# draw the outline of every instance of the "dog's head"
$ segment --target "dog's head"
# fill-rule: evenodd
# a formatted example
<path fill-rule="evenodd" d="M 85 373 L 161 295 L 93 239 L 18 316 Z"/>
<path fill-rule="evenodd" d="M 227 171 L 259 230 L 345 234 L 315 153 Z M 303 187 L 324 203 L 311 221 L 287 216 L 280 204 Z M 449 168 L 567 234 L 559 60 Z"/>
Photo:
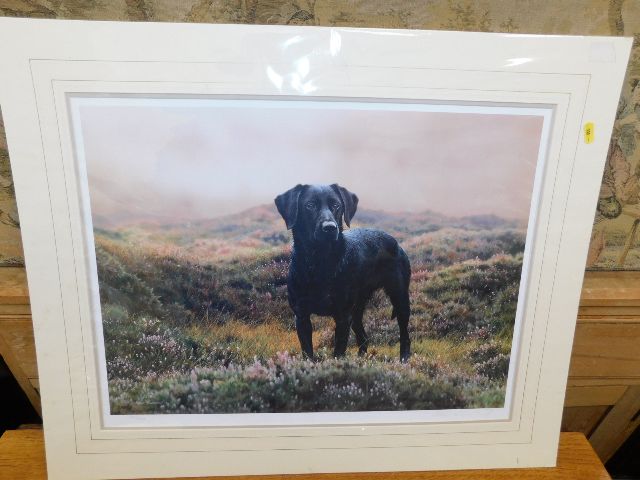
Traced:
<path fill-rule="evenodd" d="M 343 227 L 342 220 L 348 227 L 356 211 L 358 202 L 357 196 L 338 184 L 326 185 L 303 185 L 299 184 L 275 198 L 275 203 L 279 212 L 285 221 L 287 228 L 306 233 L 308 238 L 318 241 L 336 241 Z"/>

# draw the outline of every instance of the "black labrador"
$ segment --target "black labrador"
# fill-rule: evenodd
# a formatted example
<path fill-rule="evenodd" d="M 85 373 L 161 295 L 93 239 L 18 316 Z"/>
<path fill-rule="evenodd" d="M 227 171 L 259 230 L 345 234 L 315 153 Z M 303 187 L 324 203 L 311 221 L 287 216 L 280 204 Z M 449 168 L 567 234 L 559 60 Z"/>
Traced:
<path fill-rule="evenodd" d="M 362 321 L 366 304 L 376 290 L 383 288 L 393 305 L 392 318 L 397 318 L 400 332 L 400 359 L 405 362 L 410 355 L 410 342 L 408 328 L 410 312 L 409 285 L 411 272 L 409 258 L 393 237 L 383 231 L 359 228 L 343 232 L 343 220 L 348 227 L 357 209 L 358 197 L 340 185 L 299 185 L 275 197 L 275 205 L 293 234 L 293 245 L 288 280 L 288 301 L 295 315 L 297 332 L 303 353 L 308 358 L 313 359 L 312 330 L 310 315 L 332 316 L 336 322 L 334 356 L 345 356 L 350 329 L 354 330 L 360 354 L 366 353 L 368 341 Z"/>

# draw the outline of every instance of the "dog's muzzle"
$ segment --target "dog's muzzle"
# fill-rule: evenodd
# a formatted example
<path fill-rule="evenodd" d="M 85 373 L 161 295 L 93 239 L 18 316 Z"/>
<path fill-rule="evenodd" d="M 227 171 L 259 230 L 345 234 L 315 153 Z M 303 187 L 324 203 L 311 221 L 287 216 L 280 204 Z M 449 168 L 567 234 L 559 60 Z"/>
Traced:
<path fill-rule="evenodd" d="M 337 223 L 333 221 L 323 221 L 319 226 L 320 227 L 316 234 L 316 238 L 335 241 L 338 237 L 339 232 Z"/>
<path fill-rule="evenodd" d="M 335 222 L 331 221 L 324 221 L 321 226 L 324 233 L 335 233 L 337 230 L 337 225 Z"/>

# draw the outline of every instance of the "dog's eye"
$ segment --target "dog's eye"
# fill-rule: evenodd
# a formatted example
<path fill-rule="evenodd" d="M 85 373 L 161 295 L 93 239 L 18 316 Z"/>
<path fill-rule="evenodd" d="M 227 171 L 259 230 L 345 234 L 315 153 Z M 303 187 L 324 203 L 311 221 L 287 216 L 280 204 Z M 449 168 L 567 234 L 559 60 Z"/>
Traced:
<path fill-rule="evenodd" d="M 333 203 L 331 204 L 331 208 L 332 210 L 336 210 L 341 206 L 337 203 Z"/>
<path fill-rule="evenodd" d="M 307 202 L 309 203 L 306 203 L 305 208 L 309 209 L 307 210 L 311 210 L 315 209 L 315 203 L 311 202 Z"/>

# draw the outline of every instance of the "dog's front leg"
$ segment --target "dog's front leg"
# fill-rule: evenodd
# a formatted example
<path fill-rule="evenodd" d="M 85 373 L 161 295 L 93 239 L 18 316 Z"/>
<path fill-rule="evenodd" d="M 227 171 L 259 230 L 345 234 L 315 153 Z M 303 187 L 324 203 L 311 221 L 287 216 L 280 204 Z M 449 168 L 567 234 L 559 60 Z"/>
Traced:
<path fill-rule="evenodd" d="M 335 330 L 335 334 L 334 357 L 338 358 L 344 356 L 346 352 L 351 326 L 351 318 L 348 314 L 344 316 L 338 316 L 334 317 L 336 324 Z"/>
<path fill-rule="evenodd" d="M 296 329 L 303 355 L 306 359 L 314 360 L 312 337 L 312 325 L 310 319 L 310 315 L 306 314 L 296 314 L 295 318 L 296 322 Z"/>

